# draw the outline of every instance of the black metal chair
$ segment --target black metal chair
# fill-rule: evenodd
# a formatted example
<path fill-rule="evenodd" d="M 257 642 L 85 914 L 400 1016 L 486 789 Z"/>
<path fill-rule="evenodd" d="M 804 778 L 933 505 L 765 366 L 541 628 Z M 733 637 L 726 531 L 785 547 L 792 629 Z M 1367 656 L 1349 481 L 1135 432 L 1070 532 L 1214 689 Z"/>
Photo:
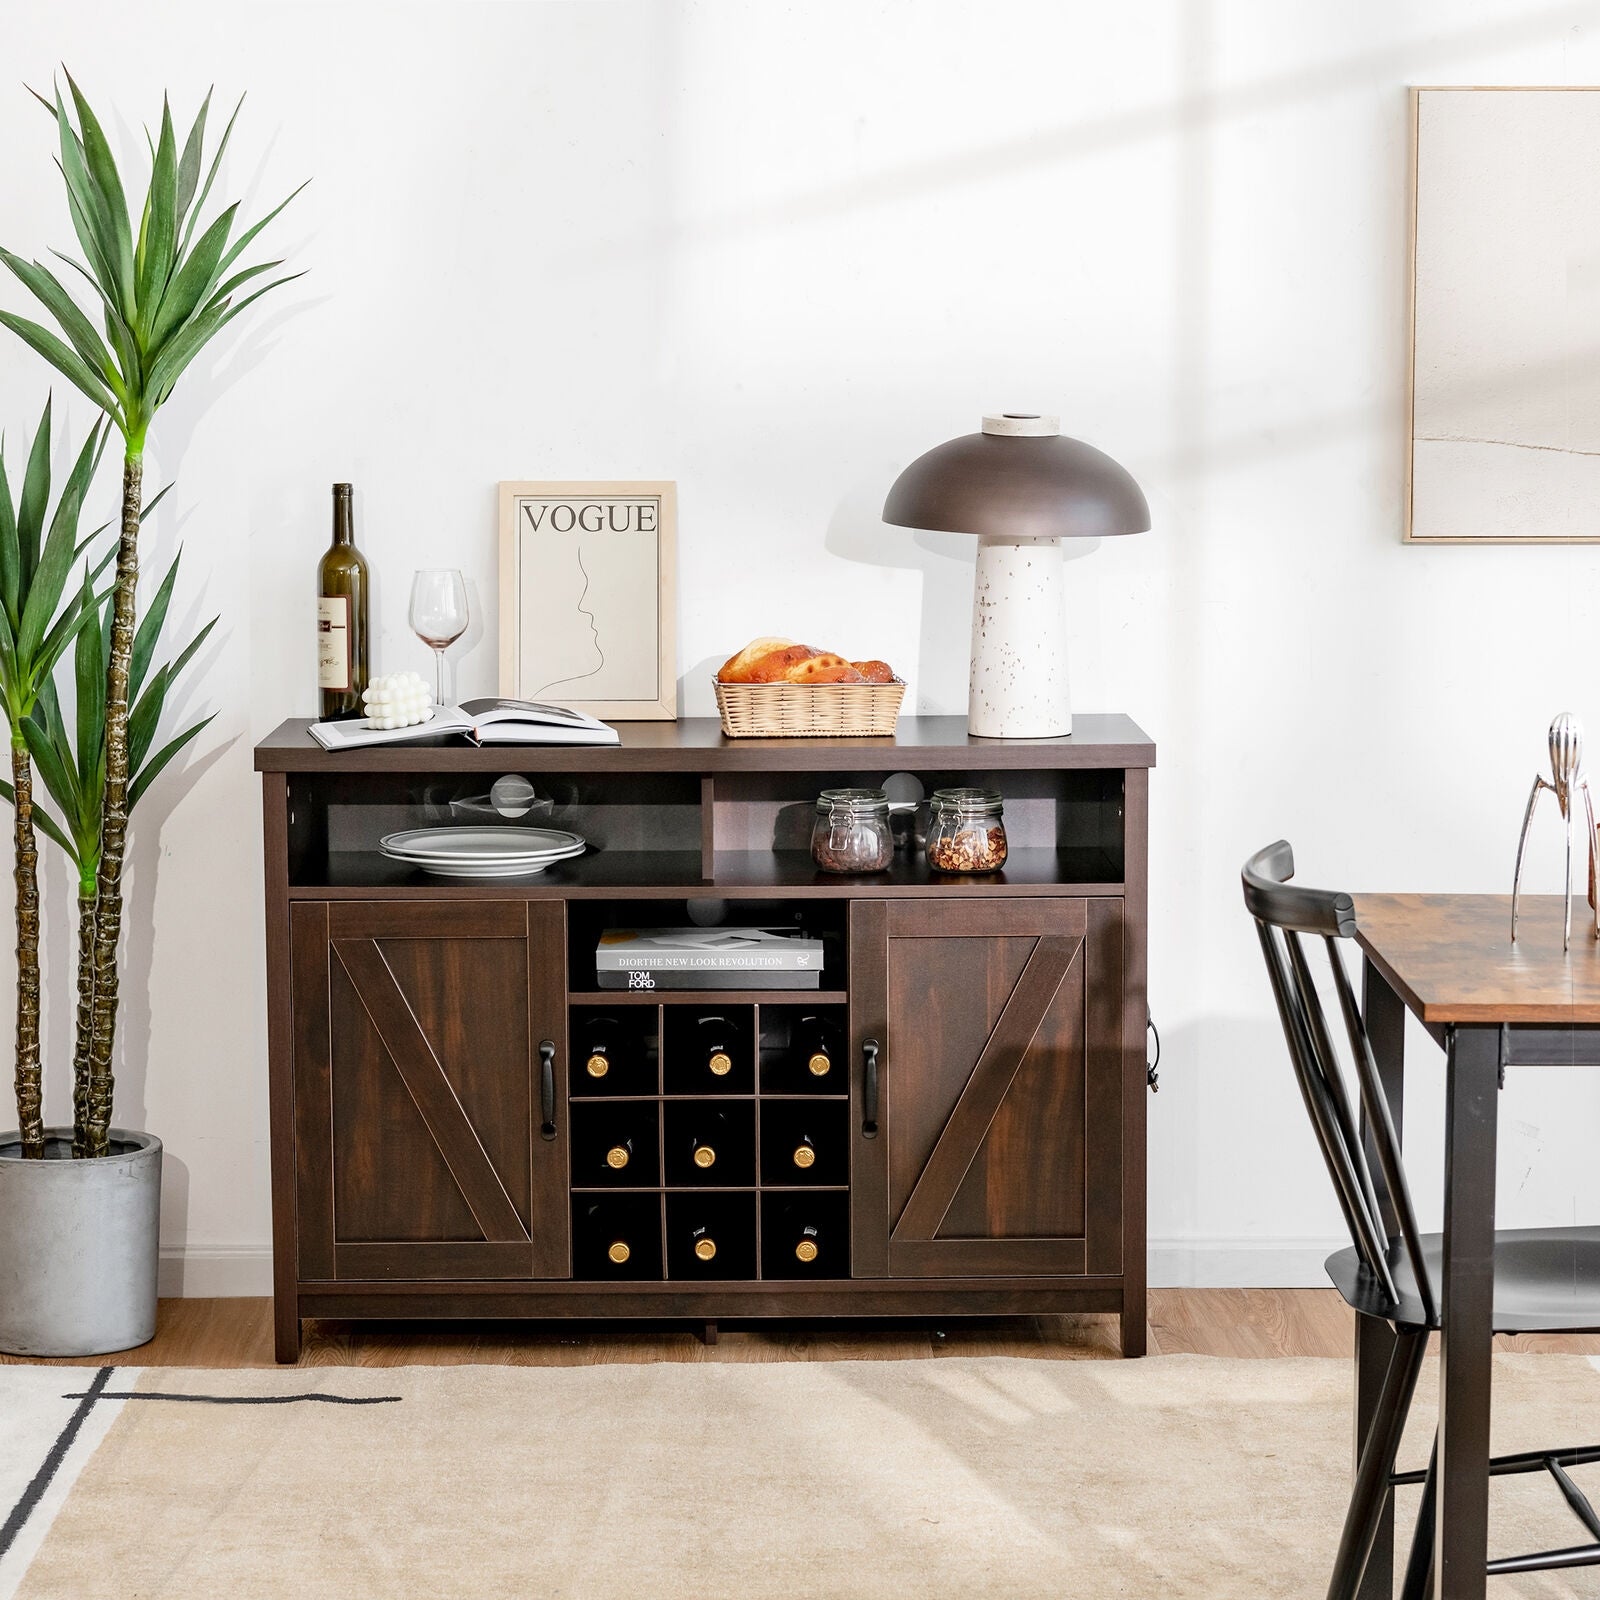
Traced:
<path fill-rule="evenodd" d="M 1395 1473 L 1395 1458 L 1430 1332 L 1441 1326 L 1434 1286 L 1442 1253 L 1440 1236 L 1420 1234 L 1392 1121 L 1364 1024 L 1337 942 L 1357 932 L 1351 896 L 1293 886 L 1294 852 L 1283 840 L 1252 855 L 1242 872 L 1245 905 L 1254 918 L 1297 1081 L 1352 1239 L 1352 1246 L 1327 1258 L 1332 1283 L 1358 1315 L 1383 1319 L 1394 1332 L 1393 1350 L 1360 1458 L 1328 1593 L 1329 1600 L 1354 1600 L 1395 1485 L 1423 1484 L 1422 1503 L 1401 1590 L 1402 1600 L 1422 1600 L 1429 1591 L 1433 1558 L 1435 1453 L 1426 1472 Z M 1600 1227 L 1498 1231 L 1495 1250 L 1494 1328 L 1498 1332 L 1590 1332 L 1600 1329 Z M 1547 1471 L 1590 1536 L 1589 1544 L 1488 1561 L 1489 1574 L 1600 1565 L 1600 1516 L 1565 1469 L 1600 1460 L 1600 1446 L 1495 1457 L 1490 1476 Z M 1358 1121 L 1301 937 L 1323 939 L 1353 1064 L 1362 1123 Z"/>

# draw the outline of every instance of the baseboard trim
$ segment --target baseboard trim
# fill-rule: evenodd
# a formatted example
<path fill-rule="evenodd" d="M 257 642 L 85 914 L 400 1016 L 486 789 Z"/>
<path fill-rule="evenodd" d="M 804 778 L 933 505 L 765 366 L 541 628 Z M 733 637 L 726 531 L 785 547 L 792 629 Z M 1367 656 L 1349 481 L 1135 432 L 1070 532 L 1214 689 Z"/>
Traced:
<path fill-rule="evenodd" d="M 1254 1287 L 1263 1288 L 1328 1287 L 1323 1262 L 1340 1241 L 1327 1239 L 1267 1240 L 1240 1238 L 1151 1239 L 1148 1249 L 1148 1276 L 1151 1287 Z M 189 1247 L 162 1250 L 158 1291 L 165 1297 L 229 1298 L 272 1294 L 272 1256 L 268 1249 L 226 1249 Z"/>
<path fill-rule="evenodd" d="M 158 1292 L 162 1297 L 221 1298 L 269 1296 L 272 1292 L 272 1252 L 268 1249 L 189 1248 L 162 1249 L 158 1269 Z"/>
<path fill-rule="evenodd" d="M 1151 1287 L 1256 1288 L 1326 1288 L 1330 1284 L 1323 1264 L 1330 1253 L 1348 1241 L 1329 1239 L 1194 1238 L 1190 1239 L 1151 1239 L 1148 1248 L 1148 1277 Z"/>

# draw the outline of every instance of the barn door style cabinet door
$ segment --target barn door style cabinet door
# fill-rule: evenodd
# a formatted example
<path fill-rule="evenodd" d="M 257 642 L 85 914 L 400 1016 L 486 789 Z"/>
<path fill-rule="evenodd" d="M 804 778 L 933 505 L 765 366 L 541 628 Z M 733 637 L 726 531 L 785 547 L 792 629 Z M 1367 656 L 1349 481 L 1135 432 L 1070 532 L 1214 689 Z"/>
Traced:
<path fill-rule="evenodd" d="M 852 988 L 865 1103 L 857 1149 L 858 1189 L 876 1196 L 855 1215 L 856 1259 L 893 1278 L 1108 1275 L 1122 1268 L 1123 920 L 1121 900 L 1103 899 L 859 902 L 852 908 Z"/>
<path fill-rule="evenodd" d="M 301 1274 L 310 1280 L 559 1279 L 568 1273 L 568 1221 L 564 1111 L 553 1065 L 564 1031 L 564 946 L 560 903 L 408 903 L 298 902 L 290 913 L 294 983 L 296 1152 Z"/>
<path fill-rule="evenodd" d="M 726 740 L 713 720 L 624 725 L 619 747 L 478 749 L 441 743 L 326 753 L 292 720 L 256 748 L 264 806 L 276 1354 L 296 1358 L 305 1318 L 687 1318 L 711 1335 L 719 1320 L 1108 1313 L 1119 1317 L 1123 1353 L 1141 1355 L 1145 1345 L 1146 831 L 1151 742 L 1126 716 L 1079 716 L 1068 740 L 973 741 L 959 718 L 902 718 L 894 739 Z M 856 878 L 819 872 L 807 849 L 817 793 L 828 787 L 878 786 L 898 772 L 931 790 L 969 784 L 1002 792 L 1010 853 L 1000 873 L 946 877 L 908 849 L 885 871 Z M 594 953 L 609 931 L 695 922 L 797 927 L 825 950 L 817 989 L 602 989 Z M 478 798 L 505 772 L 523 773 L 553 804 L 553 823 L 585 835 L 589 852 L 518 881 L 431 877 L 382 856 L 384 833 L 449 821 L 449 801 Z"/>

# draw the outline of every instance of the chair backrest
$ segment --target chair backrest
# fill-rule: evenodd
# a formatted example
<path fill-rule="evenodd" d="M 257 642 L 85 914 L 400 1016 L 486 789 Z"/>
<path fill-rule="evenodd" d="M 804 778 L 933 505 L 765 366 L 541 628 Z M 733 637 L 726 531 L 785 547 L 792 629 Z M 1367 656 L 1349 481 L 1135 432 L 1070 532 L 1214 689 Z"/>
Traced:
<path fill-rule="evenodd" d="M 1337 942 L 1356 933 L 1355 907 L 1350 895 L 1289 885 L 1295 869 L 1289 842 L 1279 841 L 1253 854 L 1242 870 L 1245 905 L 1254 918 L 1296 1078 L 1358 1256 L 1388 1297 L 1397 1304 L 1400 1298 L 1388 1258 L 1391 1240 L 1384 1217 L 1392 1216 L 1424 1310 L 1431 1321 L 1436 1308 L 1395 1131 L 1365 1027 Z M 1306 955 L 1301 936 L 1320 937 L 1325 944 L 1351 1055 L 1368 1140 L 1364 1146 L 1339 1060 Z"/>

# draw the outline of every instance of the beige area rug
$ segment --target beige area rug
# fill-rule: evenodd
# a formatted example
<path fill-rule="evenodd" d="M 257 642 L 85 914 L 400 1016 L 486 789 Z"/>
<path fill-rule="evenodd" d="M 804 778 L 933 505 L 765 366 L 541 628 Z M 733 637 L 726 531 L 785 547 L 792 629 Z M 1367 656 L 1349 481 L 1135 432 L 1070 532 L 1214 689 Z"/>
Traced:
<path fill-rule="evenodd" d="M 1017 1597 L 1321 1596 L 1348 1483 L 1350 1367 L 1342 1361 L 1157 1357 L 1131 1363 L 978 1357 L 882 1362 L 214 1371 L 101 1369 L 101 1399 L 82 1401 L 92 1370 L 0 1367 L 0 1490 L 18 1487 L 17 1449 L 56 1449 L 59 1467 L 12 1547 L 0 1564 L 0 1592 L 28 1600 L 474 1596 L 584 1600 Z M 1511 1355 L 1496 1360 L 1497 1449 L 1600 1440 L 1600 1373 L 1585 1357 Z M 1545 1478 L 1496 1484 L 1493 1537 L 1497 1551 L 1576 1543 L 1580 1532 Z M 1496 1580 L 1495 1595 L 1600 1595 L 1600 1572 Z M 1437 1368 L 1425 1372 L 1410 1455 L 1424 1455 Z M 52 1407 L 87 1420 L 65 1450 L 50 1438 Z"/>

